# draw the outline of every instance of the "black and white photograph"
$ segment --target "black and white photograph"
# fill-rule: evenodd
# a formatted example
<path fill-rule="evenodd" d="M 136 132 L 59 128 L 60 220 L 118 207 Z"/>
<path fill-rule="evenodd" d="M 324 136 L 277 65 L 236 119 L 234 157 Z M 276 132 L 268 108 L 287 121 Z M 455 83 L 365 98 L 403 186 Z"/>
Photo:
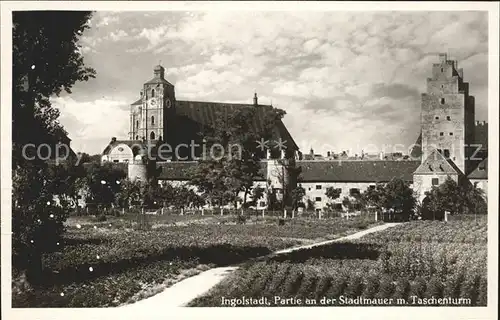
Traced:
<path fill-rule="evenodd" d="M 2 147 L 2 239 L 2 314 L 10 318 L 68 319 L 87 310 L 97 319 L 110 317 L 179 318 L 185 312 L 204 318 L 228 310 L 233 317 L 299 318 L 317 313 L 326 317 L 409 318 L 497 319 L 498 277 L 498 3 L 429 3 L 413 7 L 411 2 L 382 3 L 288 2 L 74 2 L 44 2 L 2 2 Z"/>

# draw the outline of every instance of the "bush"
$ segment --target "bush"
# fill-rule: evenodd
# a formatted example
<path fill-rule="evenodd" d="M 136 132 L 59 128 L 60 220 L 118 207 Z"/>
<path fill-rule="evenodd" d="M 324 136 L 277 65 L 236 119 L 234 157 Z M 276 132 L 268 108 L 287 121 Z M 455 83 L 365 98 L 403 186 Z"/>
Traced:
<path fill-rule="evenodd" d="M 247 220 L 247 217 L 245 215 L 239 214 L 241 215 L 237 215 L 236 218 L 236 222 L 239 224 L 245 224 Z"/>
<path fill-rule="evenodd" d="M 96 221 L 98 222 L 102 222 L 107 221 L 107 218 L 105 214 L 100 214 L 96 216 Z"/>

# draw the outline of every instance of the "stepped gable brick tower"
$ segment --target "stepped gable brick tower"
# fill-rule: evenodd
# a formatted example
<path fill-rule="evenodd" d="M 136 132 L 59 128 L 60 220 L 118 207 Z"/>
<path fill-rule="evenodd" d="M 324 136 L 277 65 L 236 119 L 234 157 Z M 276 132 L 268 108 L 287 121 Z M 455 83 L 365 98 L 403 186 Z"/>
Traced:
<path fill-rule="evenodd" d="M 414 188 L 419 195 L 419 199 L 423 200 L 426 191 L 430 190 L 432 186 L 437 186 L 449 177 L 460 183 L 469 172 L 474 169 L 472 163 L 467 160 L 475 149 L 467 146 L 473 145 L 475 127 L 474 120 L 475 114 L 474 97 L 469 95 L 469 84 L 463 81 L 463 70 L 457 68 L 457 61 L 447 59 L 447 54 L 440 54 L 438 63 L 432 65 L 432 77 L 427 78 L 427 92 L 422 94 L 421 109 L 421 141 L 422 151 L 421 164 L 414 174 Z"/>
<path fill-rule="evenodd" d="M 140 93 L 140 98 L 131 105 L 130 120 L 130 127 L 129 136 L 130 140 L 144 140 L 149 145 L 154 145 L 160 141 L 168 143 L 173 147 L 175 143 L 174 127 L 175 123 L 175 107 L 176 103 L 174 86 L 165 79 L 165 70 L 161 65 L 157 65 L 153 70 L 154 77 L 143 85 L 143 89 Z"/>
<path fill-rule="evenodd" d="M 440 54 L 438 63 L 432 65 L 432 77 L 427 79 L 427 92 L 422 94 L 421 115 L 422 139 L 422 163 L 427 159 L 433 150 L 437 150 L 447 159 L 453 161 L 463 174 L 468 174 L 471 169 L 466 160 L 471 150 L 467 147 L 474 143 L 474 120 L 475 114 L 474 97 L 469 95 L 469 84 L 463 81 L 463 69 L 458 69 L 456 61 L 448 59 L 446 54 Z"/>

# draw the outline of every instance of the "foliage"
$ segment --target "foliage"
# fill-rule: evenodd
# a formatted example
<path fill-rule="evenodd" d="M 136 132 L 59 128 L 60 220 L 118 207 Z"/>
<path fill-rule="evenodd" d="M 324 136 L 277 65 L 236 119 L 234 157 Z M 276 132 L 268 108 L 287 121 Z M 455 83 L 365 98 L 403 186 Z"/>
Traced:
<path fill-rule="evenodd" d="M 426 193 L 426 198 L 423 203 L 424 208 L 423 212 L 429 213 L 428 216 L 424 214 L 423 219 L 430 219 L 435 217 L 435 213 L 440 213 L 448 210 L 452 214 L 487 214 L 487 203 L 484 193 L 481 189 L 477 188 L 467 181 L 464 181 L 460 184 L 449 177 L 440 186 L 433 186 L 431 190 Z"/>
<path fill-rule="evenodd" d="M 374 187 L 369 188 L 361 195 L 361 199 L 367 204 L 372 206 L 381 211 L 393 211 L 396 213 L 402 214 L 409 217 L 414 211 L 416 204 L 416 200 L 413 194 L 413 192 L 408 183 L 400 179 L 395 178 L 386 184 L 378 184 Z"/>
<path fill-rule="evenodd" d="M 55 245 L 57 240 L 64 229 L 63 223 L 68 214 L 68 204 L 65 196 L 59 198 L 59 205 L 54 205 L 54 196 L 60 194 L 70 197 L 74 195 L 74 191 L 61 192 L 67 181 L 61 181 L 60 176 L 51 171 L 43 156 L 49 156 L 48 152 L 35 154 L 38 147 L 45 144 L 51 148 L 51 152 L 60 147 L 59 143 L 68 144 L 65 129 L 58 123 L 59 111 L 52 106 L 49 100 L 51 96 L 60 94 L 63 90 L 70 94 L 73 85 L 79 81 L 86 81 L 96 75 L 94 70 L 84 66 L 83 57 L 79 50 L 78 39 L 88 27 L 87 22 L 91 16 L 91 12 L 79 11 L 18 11 L 13 13 L 13 44 L 12 137 L 13 200 L 12 226 L 13 230 L 13 265 L 15 269 L 27 270 L 28 281 L 33 282 L 39 279 L 41 268 L 41 254 Z M 33 149 L 24 149 L 32 143 Z"/>
<path fill-rule="evenodd" d="M 295 210 L 299 207 L 298 206 L 302 201 L 305 195 L 305 190 L 302 186 L 298 186 L 292 190 L 290 195 L 292 202 L 292 209 Z"/>
<path fill-rule="evenodd" d="M 285 114 L 283 110 L 272 108 L 262 109 L 263 127 L 257 129 L 253 125 L 257 110 L 256 108 L 240 108 L 234 109 L 224 108 L 223 112 L 219 111 L 216 117 L 217 121 L 213 127 L 205 128 L 204 137 L 206 144 L 205 153 L 192 173 L 191 184 L 196 186 L 212 204 L 225 205 L 229 203 L 235 203 L 239 200 L 238 193 L 244 192 L 243 204 L 247 203 L 246 198 L 253 185 L 253 181 L 260 175 L 260 161 L 263 151 L 259 149 L 256 142 L 263 138 L 269 139 L 276 124 Z"/>
<path fill-rule="evenodd" d="M 111 163 L 105 163 L 101 165 L 93 162 L 87 169 L 84 183 L 87 196 L 87 202 L 103 208 L 108 208 L 112 206 L 112 204 L 116 203 L 117 197 L 121 189 L 121 183 L 126 176 L 124 170 L 115 166 Z"/>

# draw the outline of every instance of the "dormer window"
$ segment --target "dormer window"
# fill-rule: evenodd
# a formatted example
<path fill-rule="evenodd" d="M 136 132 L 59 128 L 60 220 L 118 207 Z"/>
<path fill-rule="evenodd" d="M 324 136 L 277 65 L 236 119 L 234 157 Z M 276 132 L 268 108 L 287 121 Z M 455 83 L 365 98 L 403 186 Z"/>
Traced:
<path fill-rule="evenodd" d="M 435 119 L 438 120 L 439 120 L 439 116 L 436 116 Z"/>
<path fill-rule="evenodd" d="M 449 116 L 448 115 L 446 119 L 449 121 L 451 121 L 451 117 Z"/>
<path fill-rule="evenodd" d="M 453 136 L 453 132 L 450 132 L 449 135 L 452 136 Z"/>
<path fill-rule="evenodd" d="M 440 98 L 440 104 L 444 104 L 445 103 L 445 99 L 444 98 Z"/>
<path fill-rule="evenodd" d="M 443 136 L 444 134 L 444 132 L 440 132 L 440 136 Z"/>
<path fill-rule="evenodd" d="M 441 68 L 441 73 L 443 73 L 444 72 L 444 68 Z"/>
<path fill-rule="evenodd" d="M 155 91 L 153 88 L 151 92 L 151 97 L 155 97 Z"/>

